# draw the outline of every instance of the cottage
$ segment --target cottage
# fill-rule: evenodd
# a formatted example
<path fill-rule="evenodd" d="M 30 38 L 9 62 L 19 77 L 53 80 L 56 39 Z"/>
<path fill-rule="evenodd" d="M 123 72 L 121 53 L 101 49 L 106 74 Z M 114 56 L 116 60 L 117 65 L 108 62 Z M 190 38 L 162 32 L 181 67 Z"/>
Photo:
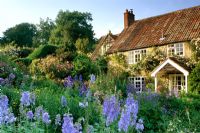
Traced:
<path fill-rule="evenodd" d="M 105 41 L 99 41 L 101 42 L 98 46 L 95 51 L 95 55 L 98 55 L 97 49 L 101 55 L 105 54 L 110 55 L 116 53 L 121 53 L 125 55 L 127 59 L 127 63 L 130 65 L 138 63 L 142 58 L 150 53 L 152 53 L 155 47 L 160 49 L 167 58 L 149 74 L 155 79 L 155 91 L 157 91 L 159 82 L 159 78 L 165 78 L 167 86 L 169 91 L 188 91 L 188 82 L 189 68 L 184 64 L 178 61 L 175 57 L 179 56 L 185 58 L 190 59 L 192 55 L 192 50 L 190 44 L 190 42 L 192 39 L 200 37 L 200 6 L 195 7 L 189 8 L 157 16 L 147 18 L 139 20 L 135 20 L 135 16 L 132 10 L 126 10 L 124 14 L 124 29 L 119 35 L 112 38 L 111 33 L 106 36 L 112 39 L 112 43 L 102 43 Z M 145 75 L 138 75 L 130 78 L 136 87 L 142 87 L 145 82 Z M 105 48 L 106 44 L 112 44 Z"/>

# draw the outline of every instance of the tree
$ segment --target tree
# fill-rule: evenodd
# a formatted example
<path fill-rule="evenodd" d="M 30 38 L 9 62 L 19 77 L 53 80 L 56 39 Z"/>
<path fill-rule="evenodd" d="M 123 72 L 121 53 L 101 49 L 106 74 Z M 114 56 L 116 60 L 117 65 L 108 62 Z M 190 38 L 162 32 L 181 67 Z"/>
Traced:
<path fill-rule="evenodd" d="M 33 41 L 34 45 L 35 45 L 37 46 L 41 44 L 48 44 L 49 39 L 51 34 L 51 31 L 54 29 L 55 25 L 53 21 L 47 17 L 46 20 L 42 19 L 40 19 L 40 23 L 36 25 L 37 27 L 37 32 L 35 37 L 34 38 L 34 43 Z"/>
<path fill-rule="evenodd" d="M 6 43 L 14 42 L 15 43 L 19 46 L 26 46 L 31 47 L 32 45 L 32 40 L 36 33 L 36 26 L 32 24 L 26 23 L 22 23 L 20 24 L 19 24 L 6 30 L 3 34 L 4 35 L 3 38 L 4 39 Z"/>
<path fill-rule="evenodd" d="M 81 38 L 77 39 L 75 45 L 77 50 L 83 52 L 83 53 L 87 53 L 89 51 L 87 46 L 89 45 L 89 39 L 87 38 L 79 39 Z"/>
<path fill-rule="evenodd" d="M 76 50 L 75 44 L 78 39 L 83 39 L 88 38 L 87 49 L 92 49 L 92 45 L 94 44 L 94 36 L 93 38 L 94 33 L 92 29 L 93 28 L 90 22 L 91 20 L 92 22 L 92 18 L 90 13 L 82 13 L 77 11 L 71 12 L 67 10 L 68 11 L 63 11 L 61 10 L 58 14 L 56 20 L 55 19 L 56 26 L 54 30 L 53 30 L 50 38 L 50 42 L 53 44 L 62 45 L 66 46 L 69 50 Z"/>

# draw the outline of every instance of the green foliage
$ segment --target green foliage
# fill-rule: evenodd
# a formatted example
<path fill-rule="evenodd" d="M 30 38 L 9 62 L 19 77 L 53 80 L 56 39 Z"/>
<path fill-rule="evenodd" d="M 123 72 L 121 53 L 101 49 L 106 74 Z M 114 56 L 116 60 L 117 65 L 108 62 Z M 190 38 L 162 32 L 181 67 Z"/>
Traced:
<path fill-rule="evenodd" d="M 24 47 L 22 49 L 21 47 L 19 51 L 18 52 L 18 57 L 23 58 L 27 57 L 29 54 L 33 52 L 33 49 L 32 48 Z"/>
<path fill-rule="evenodd" d="M 200 92 L 200 61 L 192 71 L 189 76 L 189 82 L 190 90 L 196 92 Z"/>
<path fill-rule="evenodd" d="M 93 62 L 97 65 L 96 66 L 98 71 L 98 74 L 105 73 L 107 73 L 108 67 L 108 62 L 106 58 L 102 56 L 98 58 Z"/>
<path fill-rule="evenodd" d="M 59 49 L 56 50 L 56 55 L 57 57 L 62 59 L 65 60 L 69 61 L 73 61 L 76 56 L 77 56 L 77 52 L 76 51 L 72 51 L 70 50 L 65 46 L 61 46 L 57 48 Z"/>
<path fill-rule="evenodd" d="M 32 40 L 36 33 L 36 26 L 32 24 L 26 23 L 22 23 L 20 24 L 19 24 L 15 26 L 8 29 L 3 33 L 4 35 L 3 37 L 6 43 L 10 43 L 13 42 L 17 44 L 17 46 L 23 47 L 22 46 L 32 47 Z"/>
<path fill-rule="evenodd" d="M 131 66 L 131 70 L 136 74 L 136 73 L 140 73 L 142 71 L 150 72 L 154 70 L 155 68 L 156 67 L 163 61 L 166 59 L 166 55 L 164 54 L 163 53 L 160 49 L 155 47 L 156 48 L 153 48 L 152 52 L 143 57 L 144 58 L 137 63 Z"/>
<path fill-rule="evenodd" d="M 125 55 L 121 54 L 115 54 L 109 57 L 109 59 L 108 72 L 112 74 L 112 75 L 116 77 L 120 77 L 120 75 L 123 75 L 127 73 L 127 69 L 128 65 L 127 64 Z"/>
<path fill-rule="evenodd" d="M 33 51 L 27 58 L 31 59 L 31 60 L 35 59 L 42 58 L 46 57 L 47 55 L 55 53 L 55 52 L 57 48 L 56 46 L 52 45 L 41 45 Z"/>
<path fill-rule="evenodd" d="M 198 62 L 200 59 L 200 38 L 196 38 L 190 41 L 192 42 L 190 43 L 193 51 L 192 54 L 194 55 L 192 55 L 195 62 Z"/>
<path fill-rule="evenodd" d="M 85 53 L 89 52 L 90 49 L 87 47 L 89 44 L 89 39 L 87 38 L 79 39 L 81 38 L 77 39 L 75 45 L 77 50 L 83 53 Z"/>
<path fill-rule="evenodd" d="M 43 45 L 48 44 L 49 39 L 51 34 L 51 32 L 55 27 L 55 25 L 53 21 L 47 17 L 44 21 L 44 19 L 40 19 L 40 23 L 35 26 L 37 26 L 37 30 L 36 35 L 33 39 L 34 46 L 37 46 L 42 44 Z"/>
<path fill-rule="evenodd" d="M 66 77 L 66 75 L 69 75 L 72 69 L 72 64 L 70 62 L 66 61 L 63 60 L 55 56 L 50 55 L 45 58 L 41 59 L 37 59 L 33 60 L 30 66 L 29 65 L 30 71 L 33 75 L 43 75 L 49 78 L 54 79 L 62 79 Z"/>
<path fill-rule="evenodd" d="M 85 55 L 81 54 L 79 55 L 74 59 L 73 64 L 73 69 L 72 74 L 74 75 L 78 75 L 82 74 L 84 78 L 84 79 L 88 79 L 90 74 L 93 74 L 91 73 L 95 74 L 96 72 L 96 67 L 94 63 L 92 62 L 90 58 Z"/>
<path fill-rule="evenodd" d="M 56 20 L 55 19 L 56 25 L 56 27 L 52 32 L 50 39 L 50 43 L 60 45 L 65 46 L 69 49 L 73 51 L 75 51 L 75 44 L 78 39 L 82 39 L 87 38 L 89 43 L 87 43 L 92 45 L 90 46 L 89 44 L 87 47 L 87 49 L 91 50 L 93 43 L 94 45 L 94 40 L 93 36 L 94 34 L 92 29 L 92 25 L 88 22 L 92 21 L 92 18 L 90 13 L 82 13 L 77 11 L 71 12 L 67 10 L 68 11 L 63 11 L 61 10 L 58 14 Z"/>

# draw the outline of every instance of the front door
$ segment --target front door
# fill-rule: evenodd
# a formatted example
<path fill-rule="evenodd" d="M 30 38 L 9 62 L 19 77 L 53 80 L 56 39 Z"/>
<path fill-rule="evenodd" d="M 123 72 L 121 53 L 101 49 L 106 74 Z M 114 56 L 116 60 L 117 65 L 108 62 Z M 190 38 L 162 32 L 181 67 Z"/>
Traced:
<path fill-rule="evenodd" d="M 180 91 L 185 89 L 185 78 L 183 74 L 170 74 L 169 77 L 169 90 L 172 92 L 180 92 Z"/>

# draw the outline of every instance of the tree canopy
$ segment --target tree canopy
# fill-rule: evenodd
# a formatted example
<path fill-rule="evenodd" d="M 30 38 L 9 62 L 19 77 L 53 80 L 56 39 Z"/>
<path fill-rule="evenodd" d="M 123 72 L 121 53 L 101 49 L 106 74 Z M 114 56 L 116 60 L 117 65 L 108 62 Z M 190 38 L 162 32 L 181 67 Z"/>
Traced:
<path fill-rule="evenodd" d="M 55 27 L 55 23 L 49 18 L 47 17 L 46 19 L 42 19 L 41 17 L 40 22 L 40 23 L 36 25 L 37 29 L 36 35 L 33 40 L 34 45 L 37 45 L 35 46 L 42 44 L 48 44 L 49 39 L 51 34 L 51 32 L 54 28 Z"/>
<path fill-rule="evenodd" d="M 61 10 L 58 14 L 55 21 L 56 25 L 54 30 L 52 32 L 50 39 L 50 41 L 52 44 L 63 45 L 70 49 L 71 50 L 75 50 L 76 48 L 75 44 L 79 38 L 79 41 L 77 42 L 81 42 L 80 41 L 80 39 L 87 40 L 87 46 L 88 50 L 92 49 L 92 45 L 94 44 L 94 36 L 93 38 L 94 33 L 92 29 L 93 28 L 90 22 L 91 20 L 92 22 L 92 17 L 90 13 L 83 13 L 76 11 L 71 12 L 67 10 L 68 11 L 63 11 Z M 78 47 L 81 48 L 80 43 L 79 43 L 78 44 Z M 82 44 L 85 45 L 85 44 L 86 43 Z"/>
<path fill-rule="evenodd" d="M 6 30 L 3 34 L 4 35 L 3 38 L 4 41 L 2 42 L 7 43 L 13 42 L 15 43 L 19 46 L 28 46 L 28 47 L 32 46 L 32 40 L 36 33 L 36 26 L 33 24 L 26 23 L 23 23 L 19 24 Z"/>

